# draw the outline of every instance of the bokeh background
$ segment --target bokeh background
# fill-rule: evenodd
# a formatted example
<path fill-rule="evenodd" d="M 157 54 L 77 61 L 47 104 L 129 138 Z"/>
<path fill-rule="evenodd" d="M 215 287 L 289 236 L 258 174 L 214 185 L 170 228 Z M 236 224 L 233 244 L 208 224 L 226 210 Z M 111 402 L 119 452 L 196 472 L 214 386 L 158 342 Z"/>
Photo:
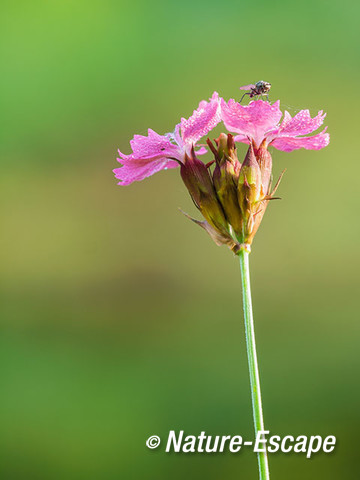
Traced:
<path fill-rule="evenodd" d="M 278 98 L 293 116 L 300 108 L 326 111 L 332 144 L 322 151 L 273 152 L 275 175 L 288 168 L 278 193 L 284 200 L 271 204 L 255 240 L 251 262 L 256 325 L 266 423 L 273 434 L 335 434 L 339 443 L 333 455 L 320 454 L 309 460 L 294 454 L 270 456 L 272 478 L 279 480 L 307 480 L 355 478 L 358 471 L 359 389 L 359 180 L 360 168 L 358 158 L 359 4 L 352 1 L 201 1 L 163 2 L 156 0 L 2 1 L 0 20 L 1 54 L 1 247 L 0 422 L 1 478 L 8 480 L 31 478 L 41 480 L 149 479 L 257 479 L 255 454 L 167 455 L 163 451 L 169 429 L 183 429 L 189 434 L 237 434 L 252 438 L 252 421 L 237 261 L 227 249 L 216 247 L 205 233 L 179 214 L 178 207 L 197 215 L 176 170 L 164 172 L 131 187 L 117 187 L 112 173 L 118 147 L 129 153 L 129 139 L 136 133 L 144 134 L 149 126 L 160 133 L 172 130 L 181 116 L 189 116 L 198 103 L 216 90 L 224 97 L 239 97 L 238 86 L 262 79 L 272 82 L 271 100 Z M 164 437 L 159 450 L 146 450 L 145 439 L 154 433 Z"/>

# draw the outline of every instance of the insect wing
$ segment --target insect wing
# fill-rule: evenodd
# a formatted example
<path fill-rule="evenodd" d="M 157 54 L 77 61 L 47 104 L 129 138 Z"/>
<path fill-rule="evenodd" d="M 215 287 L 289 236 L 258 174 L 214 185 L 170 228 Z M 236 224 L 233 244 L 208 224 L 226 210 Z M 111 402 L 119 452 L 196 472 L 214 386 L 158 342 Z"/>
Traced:
<path fill-rule="evenodd" d="M 248 84 L 250 85 L 246 85 L 238 88 L 240 88 L 240 90 L 250 90 L 256 87 L 255 86 L 254 84 Z"/>

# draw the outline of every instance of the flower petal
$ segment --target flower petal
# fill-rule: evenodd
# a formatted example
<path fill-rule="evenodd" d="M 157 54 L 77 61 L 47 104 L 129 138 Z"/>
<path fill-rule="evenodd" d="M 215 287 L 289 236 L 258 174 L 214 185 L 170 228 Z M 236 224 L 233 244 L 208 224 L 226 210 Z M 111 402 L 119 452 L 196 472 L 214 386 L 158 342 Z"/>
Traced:
<path fill-rule="evenodd" d="M 120 158 L 116 158 L 123 166 L 114 170 L 116 178 L 121 180 L 120 185 L 128 185 L 135 181 L 139 181 L 163 169 L 178 167 L 178 163 L 171 159 L 175 159 L 181 162 L 184 156 L 184 152 L 182 148 L 172 143 L 171 140 L 173 138 L 171 134 L 167 134 L 162 136 L 150 129 L 148 129 L 148 136 L 136 135 L 130 142 L 133 151 L 130 155 L 126 155 L 119 151 Z"/>
<path fill-rule="evenodd" d="M 161 158 L 145 159 L 136 159 L 120 160 L 124 162 L 122 167 L 114 169 L 115 177 L 120 180 L 119 185 L 128 185 L 136 181 L 140 181 L 156 173 L 160 170 L 174 168 L 180 165 L 175 161 L 167 160 L 169 159 L 162 157 Z"/>
<path fill-rule="evenodd" d="M 265 133 L 270 130 L 278 127 L 278 123 L 281 119 L 282 113 L 279 108 L 280 102 L 278 101 L 271 105 L 270 103 L 262 100 L 253 101 L 248 105 L 242 105 L 231 98 L 228 103 L 221 99 L 221 106 L 222 118 L 226 126 L 229 131 L 238 133 L 253 139 L 258 146 L 265 137 Z"/>
<path fill-rule="evenodd" d="M 235 142 L 239 142 L 243 143 L 250 144 L 249 137 L 248 137 L 245 135 L 242 134 L 234 136 L 234 140 Z"/>
<path fill-rule="evenodd" d="M 302 110 L 292 118 L 290 114 L 286 111 L 285 112 L 284 118 L 278 130 L 274 136 L 279 137 L 286 136 L 290 136 L 307 135 L 313 132 L 319 128 L 323 123 L 326 114 L 323 114 L 323 111 L 319 111 L 317 116 L 312 119 L 309 110 Z"/>
<path fill-rule="evenodd" d="M 208 151 L 204 146 L 200 146 L 198 150 L 195 150 L 195 154 L 198 156 L 199 155 L 203 155 L 207 153 Z"/>
<path fill-rule="evenodd" d="M 272 141 L 271 145 L 275 147 L 276 149 L 284 151 L 289 152 L 293 150 L 301 148 L 317 150 L 321 149 L 325 147 L 329 144 L 330 139 L 330 135 L 327 133 L 325 128 L 321 133 L 310 137 L 279 137 Z"/>
<path fill-rule="evenodd" d="M 194 110 L 193 115 L 187 119 L 183 118 L 181 120 L 181 132 L 183 141 L 188 144 L 196 143 L 201 138 L 214 128 L 221 120 L 221 113 L 218 93 L 214 92 L 209 102 L 201 101 L 197 110 Z"/>
<path fill-rule="evenodd" d="M 123 155 L 120 151 L 119 153 L 122 159 L 127 159 L 131 158 L 136 159 L 158 157 L 170 157 L 175 158 L 181 161 L 182 159 L 182 151 L 178 145 L 174 145 L 171 141 L 172 135 L 170 134 L 160 135 L 149 128 L 147 137 L 142 135 L 134 135 L 134 138 L 130 142 L 133 153 L 129 155 Z"/>

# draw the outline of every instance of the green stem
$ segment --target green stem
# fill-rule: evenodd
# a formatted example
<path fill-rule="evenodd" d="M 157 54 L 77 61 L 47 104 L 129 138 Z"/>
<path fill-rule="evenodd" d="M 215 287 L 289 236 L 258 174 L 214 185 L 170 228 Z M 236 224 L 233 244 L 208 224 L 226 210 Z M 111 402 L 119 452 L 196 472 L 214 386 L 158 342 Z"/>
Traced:
<path fill-rule="evenodd" d="M 249 265 L 249 252 L 243 249 L 238 253 L 240 261 L 241 277 L 243 300 L 243 304 L 245 325 L 247 352 L 249 367 L 251 390 L 253 414 L 255 431 L 255 438 L 259 431 L 265 431 L 262 408 L 259 373 L 256 350 L 255 335 L 252 308 Z M 267 455 L 266 451 L 258 453 L 258 459 L 260 480 L 270 480 Z M 265 445 L 260 443 L 260 449 L 265 449 Z"/>

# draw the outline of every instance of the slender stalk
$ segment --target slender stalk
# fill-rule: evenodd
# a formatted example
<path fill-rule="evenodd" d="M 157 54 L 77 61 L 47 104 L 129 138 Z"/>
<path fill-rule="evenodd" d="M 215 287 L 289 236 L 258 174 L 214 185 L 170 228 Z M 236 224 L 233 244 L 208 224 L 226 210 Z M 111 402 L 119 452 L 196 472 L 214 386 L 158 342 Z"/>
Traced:
<path fill-rule="evenodd" d="M 259 431 L 265 431 L 263 417 L 259 374 L 256 350 L 255 335 L 253 318 L 251 294 L 249 264 L 249 252 L 243 249 L 239 253 L 243 300 L 243 304 L 245 325 L 247 352 L 249 368 L 251 389 L 252 403 L 255 432 L 255 438 Z M 260 480 L 269 480 L 270 477 L 268 465 L 267 452 L 258 452 L 258 459 Z M 260 443 L 260 449 L 265 449 L 265 445 Z"/>

